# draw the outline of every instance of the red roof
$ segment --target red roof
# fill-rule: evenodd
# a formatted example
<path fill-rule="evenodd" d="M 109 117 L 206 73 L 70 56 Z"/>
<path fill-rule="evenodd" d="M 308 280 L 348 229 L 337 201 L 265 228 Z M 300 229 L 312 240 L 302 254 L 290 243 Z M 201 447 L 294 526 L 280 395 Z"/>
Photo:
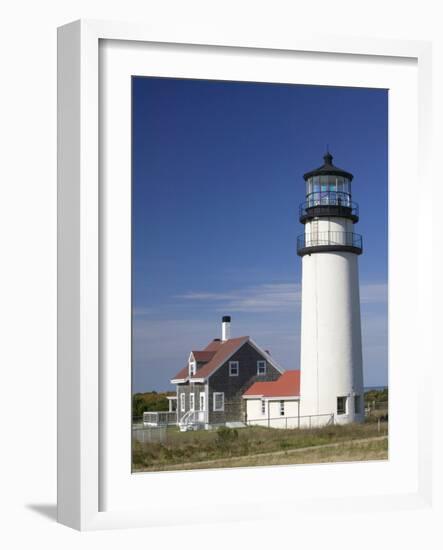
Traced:
<path fill-rule="evenodd" d="M 205 363 L 209 361 L 214 357 L 215 353 L 215 351 L 192 351 L 192 353 L 196 362 L 200 362 Z"/>
<path fill-rule="evenodd" d="M 260 382 L 256 382 L 242 395 L 245 397 L 251 396 L 270 397 L 292 397 L 300 395 L 300 370 L 291 370 L 283 373 L 276 381 Z"/>
<path fill-rule="evenodd" d="M 185 367 L 178 372 L 171 380 L 179 379 L 181 380 L 186 379 L 190 380 L 204 378 L 211 374 L 220 366 L 224 363 L 245 343 L 249 340 L 249 336 L 242 336 L 244 337 L 235 338 L 224 341 L 216 340 L 210 342 L 203 351 L 193 352 L 195 358 L 195 353 L 204 353 L 208 356 L 208 352 L 212 352 L 212 357 L 201 367 L 196 371 L 195 375 L 190 376 L 188 366 Z"/>

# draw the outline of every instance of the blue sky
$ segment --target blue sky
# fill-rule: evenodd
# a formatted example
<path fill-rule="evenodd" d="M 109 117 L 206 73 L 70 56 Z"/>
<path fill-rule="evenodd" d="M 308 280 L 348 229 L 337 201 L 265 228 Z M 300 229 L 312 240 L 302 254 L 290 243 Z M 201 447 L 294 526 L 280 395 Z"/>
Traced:
<path fill-rule="evenodd" d="M 133 391 L 173 389 L 168 380 L 185 364 L 191 349 L 202 349 L 212 338 L 220 336 L 222 315 L 232 315 L 232 336 L 249 335 L 287 369 L 299 368 L 301 259 L 296 255 L 296 237 L 304 231 L 298 220 L 298 206 L 304 199 L 304 173 L 319 166 L 328 145 L 335 164 L 354 174 L 353 199 L 360 204 L 360 220 L 354 230 L 363 235 L 364 255 L 359 256 L 365 386 L 387 384 L 387 122 L 388 94 L 386 90 L 133 77 Z"/>

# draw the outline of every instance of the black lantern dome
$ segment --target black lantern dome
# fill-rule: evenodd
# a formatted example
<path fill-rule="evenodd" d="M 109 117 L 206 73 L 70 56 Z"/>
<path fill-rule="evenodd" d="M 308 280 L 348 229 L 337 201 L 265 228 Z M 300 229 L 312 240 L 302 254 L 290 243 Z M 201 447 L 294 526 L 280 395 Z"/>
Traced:
<path fill-rule="evenodd" d="M 324 160 L 324 164 L 318 168 L 309 172 L 305 173 L 303 177 L 305 181 L 315 176 L 323 176 L 327 175 L 336 176 L 340 176 L 352 181 L 354 175 L 338 167 L 333 164 L 333 157 L 328 150 L 323 158 Z"/>

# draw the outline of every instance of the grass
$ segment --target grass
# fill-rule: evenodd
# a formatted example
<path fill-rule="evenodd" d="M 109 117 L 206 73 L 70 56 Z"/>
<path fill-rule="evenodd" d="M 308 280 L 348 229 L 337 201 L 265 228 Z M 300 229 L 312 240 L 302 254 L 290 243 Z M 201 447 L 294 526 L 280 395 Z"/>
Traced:
<path fill-rule="evenodd" d="M 224 428 L 210 431 L 180 432 L 176 427 L 167 429 L 165 441 L 161 443 L 141 443 L 133 441 L 133 471 L 147 471 L 248 466 L 358 460 L 387 459 L 387 439 L 378 438 L 387 435 L 387 423 L 382 423 L 380 433 L 376 422 L 366 422 L 362 424 L 353 424 L 342 426 L 329 426 L 318 429 L 306 430 L 293 429 L 283 430 L 254 426 L 237 430 Z"/>
<path fill-rule="evenodd" d="M 179 470 L 249 467 L 280 465 L 304 464 L 361 461 L 376 460 L 386 460 L 388 456 L 388 443 L 387 436 L 380 438 L 341 442 L 337 444 L 330 444 L 313 447 L 290 450 L 282 452 L 270 453 L 248 456 L 227 458 L 203 462 L 196 462 L 185 464 L 150 468 L 146 471 L 171 470 Z"/>

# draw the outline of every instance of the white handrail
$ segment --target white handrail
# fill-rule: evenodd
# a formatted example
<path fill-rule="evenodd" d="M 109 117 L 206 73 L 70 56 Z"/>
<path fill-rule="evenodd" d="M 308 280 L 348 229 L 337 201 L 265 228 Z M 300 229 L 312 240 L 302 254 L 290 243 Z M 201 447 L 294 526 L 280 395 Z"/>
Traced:
<path fill-rule="evenodd" d="M 182 417 L 179 421 L 179 427 L 185 429 L 189 427 L 193 426 L 197 424 L 204 423 L 205 419 L 204 415 L 204 411 L 196 410 L 188 410 Z"/>

